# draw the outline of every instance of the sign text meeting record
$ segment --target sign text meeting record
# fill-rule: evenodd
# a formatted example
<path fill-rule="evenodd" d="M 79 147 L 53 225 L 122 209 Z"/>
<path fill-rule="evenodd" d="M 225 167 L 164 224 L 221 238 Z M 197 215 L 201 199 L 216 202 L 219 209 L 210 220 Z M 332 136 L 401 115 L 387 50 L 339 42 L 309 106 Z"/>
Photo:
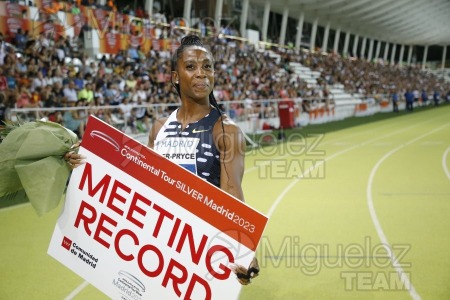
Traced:
<path fill-rule="evenodd" d="M 49 247 L 48 253 L 108 296 L 115 299 L 237 299 L 241 288 L 232 269 L 234 265 L 249 266 L 268 220 L 265 216 L 233 197 L 91 115 L 88 122 L 79 153 L 87 157 L 86 162 L 72 172 L 66 195 L 65 207 L 57 222 Z"/>

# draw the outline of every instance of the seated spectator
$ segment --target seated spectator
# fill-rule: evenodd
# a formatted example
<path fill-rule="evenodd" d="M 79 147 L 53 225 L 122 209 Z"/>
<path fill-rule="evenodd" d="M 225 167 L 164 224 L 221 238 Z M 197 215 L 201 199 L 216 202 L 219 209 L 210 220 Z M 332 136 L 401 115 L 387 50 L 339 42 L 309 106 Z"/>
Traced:
<path fill-rule="evenodd" d="M 31 81 L 29 77 L 30 77 L 28 73 L 25 73 L 20 76 L 19 77 L 18 82 L 17 80 L 17 84 L 20 88 L 20 86 L 25 86 L 29 88 L 31 88 Z"/>
<path fill-rule="evenodd" d="M 83 70 L 84 76 L 87 76 L 89 74 L 92 76 L 96 76 L 97 74 L 98 68 L 95 62 L 90 62 L 89 64 L 85 66 Z"/>
<path fill-rule="evenodd" d="M 3 69 L 0 68 L 0 91 L 1 93 L 5 93 L 7 91 L 8 87 L 7 79 L 5 75 L 4 77 Z"/>
<path fill-rule="evenodd" d="M 122 103 L 119 104 L 119 114 L 120 112 L 122 118 L 125 122 L 126 126 L 127 126 L 131 127 L 132 133 L 136 133 L 135 120 L 135 118 L 133 114 L 132 115 L 133 106 L 130 102 L 130 99 L 131 98 L 127 97 L 123 99 Z"/>
<path fill-rule="evenodd" d="M 23 76 L 23 74 L 27 73 L 28 69 L 27 64 L 26 64 L 24 56 L 22 55 L 23 56 L 19 56 L 17 60 L 15 70 L 16 68 L 17 73 L 21 76 Z"/>
<path fill-rule="evenodd" d="M 67 100 L 68 103 L 75 102 L 79 101 L 78 100 L 78 97 L 77 92 L 75 88 L 75 84 L 74 81 L 71 80 L 63 90 L 64 96 Z"/>
<path fill-rule="evenodd" d="M 79 71 L 80 72 L 76 73 L 76 77 L 73 81 L 75 85 L 75 89 L 78 90 L 80 90 L 84 88 L 85 81 L 84 80 L 84 76 L 83 72 Z"/>
<path fill-rule="evenodd" d="M 7 68 L 14 68 L 16 64 L 17 60 L 14 50 L 12 47 L 8 47 L 6 53 L 6 54 L 4 57 L 4 67 Z"/>
<path fill-rule="evenodd" d="M 85 85 L 88 83 L 92 83 L 92 84 L 94 83 L 92 75 L 89 73 L 84 76 L 84 81 Z"/>
<path fill-rule="evenodd" d="M 89 83 L 89 82 L 85 84 L 84 88 L 79 91 L 78 94 L 78 100 L 82 100 L 86 102 L 88 104 L 93 101 L 94 97 L 94 94 L 92 88 L 92 83 Z"/>
<path fill-rule="evenodd" d="M 59 67 L 53 70 L 52 69 L 50 76 L 48 80 L 48 84 L 52 84 L 52 85 L 56 83 L 60 83 L 62 86 L 63 82 L 63 75 L 61 70 Z"/>
<path fill-rule="evenodd" d="M 63 125 L 63 116 L 61 112 L 62 111 L 50 111 L 47 115 L 47 117 L 49 121 Z"/>
<path fill-rule="evenodd" d="M 94 93 L 94 99 L 96 103 L 96 105 L 106 105 L 104 97 L 103 87 L 100 85 L 95 85 L 96 89 Z"/>
<path fill-rule="evenodd" d="M 147 101 L 147 94 L 145 90 L 144 91 L 145 85 L 146 84 L 142 83 L 138 85 L 137 85 L 136 89 L 133 95 L 132 101 L 134 102 L 143 101 Z"/>
<path fill-rule="evenodd" d="M 139 62 L 139 54 L 137 48 L 133 47 L 129 47 L 127 55 L 129 58 L 137 62 Z"/>
<path fill-rule="evenodd" d="M 98 98 L 94 98 L 94 100 L 89 103 L 89 108 L 90 106 L 89 113 L 90 114 L 94 115 L 105 122 L 109 124 L 111 124 L 111 120 L 110 111 L 109 109 L 102 108 L 103 104 L 100 103 Z"/>
<path fill-rule="evenodd" d="M 53 89 L 52 85 L 48 84 L 41 92 L 41 100 L 43 107 L 48 108 L 57 106 L 57 98 L 53 90 Z"/>
<path fill-rule="evenodd" d="M 49 77 L 53 74 L 53 71 L 60 68 L 60 62 L 58 58 L 57 59 L 57 55 L 54 51 L 53 54 L 51 56 L 51 60 L 49 64 L 48 69 L 46 76 Z"/>
<path fill-rule="evenodd" d="M 111 62 L 108 62 L 105 67 L 104 70 L 105 74 L 112 74 L 114 70 Z"/>
<path fill-rule="evenodd" d="M 144 132 L 148 131 L 150 128 L 150 123 L 151 115 L 148 107 L 143 106 L 143 102 L 141 97 L 137 97 L 137 101 L 135 103 L 139 106 L 132 109 L 132 114 L 133 116 L 136 120 L 136 128 L 140 130 L 138 131 Z M 141 122 L 142 124 L 142 121 L 145 126 L 146 127 L 142 127 Z"/>
<path fill-rule="evenodd" d="M 79 116 L 79 114 L 78 110 L 65 110 L 63 116 L 63 125 L 74 132 L 75 132 L 81 139 L 84 133 L 85 125 L 85 124 L 82 117 Z M 73 108 L 76 106 L 77 102 L 71 101 L 72 102 L 68 102 L 68 108 Z"/>
<path fill-rule="evenodd" d="M 46 86 L 51 82 L 43 76 L 42 71 L 38 71 L 35 78 L 33 79 L 31 84 L 30 91 L 33 92 L 37 87 L 41 87 L 41 88 Z"/>
<path fill-rule="evenodd" d="M 55 96 L 55 107 L 63 107 L 67 104 L 64 103 L 64 101 L 67 102 L 67 100 L 64 94 L 64 91 L 62 83 L 56 82 L 52 85 L 52 92 Z"/>
<path fill-rule="evenodd" d="M 10 68 L 10 69 L 7 70 L 6 81 L 7 79 L 7 86 L 10 93 L 17 93 L 17 88 L 18 88 L 15 74 L 15 70 Z"/>
<path fill-rule="evenodd" d="M 15 37 L 15 45 L 18 50 L 23 51 L 24 51 L 25 48 L 27 43 L 27 37 L 23 32 L 22 28 L 18 28 Z"/>
<path fill-rule="evenodd" d="M 146 54 L 145 53 L 142 49 L 140 45 L 137 48 L 138 55 L 139 61 L 140 62 L 144 62 L 146 58 Z"/>
<path fill-rule="evenodd" d="M 82 99 L 76 102 L 76 107 L 80 109 L 76 111 L 78 112 L 78 117 L 85 125 L 87 120 L 88 114 L 88 110 L 82 107 L 85 107 L 86 105 L 86 101 Z"/>
<path fill-rule="evenodd" d="M 19 91 L 19 93 L 16 102 L 16 108 L 26 108 L 33 107 L 32 102 L 32 96 L 30 92 L 26 86 L 22 86 Z"/>
<path fill-rule="evenodd" d="M 42 106 L 41 99 L 41 93 L 42 89 L 39 85 L 39 87 L 36 87 L 34 91 L 31 92 L 31 103 L 34 107 L 38 107 Z"/>
<path fill-rule="evenodd" d="M 129 74 L 127 80 L 125 81 L 125 85 L 131 89 L 133 91 L 135 90 L 137 85 L 137 81 L 134 76 L 133 74 Z"/>
<path fill-rule="evenodd" d="M 134 93 L 128 86 L 125 86 L 123 90 L 120 91 L 121 98 L 121 102 L 124 100 L 122 99 L 128 98 L 130 99 L 130 103 Z"/>
<path fill-rule="evenodd" d="M 35 74 L 39 71 L 39 67 L 36 62 L 36 59 L 32 57 L 28 59 L 27 66 L 27 71 L 31 74 Z"/>
<path fill-rule="evenodd" d="M 125 61 L 126 60 L 126 56 L 125 51 L 121 50 L 120 50 L 118 54 L 115 55 L 114 60 L 117 63 L 115 64 L 119 64 Z M 112 64 L 110 61 L 109 63 L 112 65 Z M 113 69 L 112 66 L 111 68 Z M 108 68 L 108 65 L 107 66 Z"/>
<path fill-rule="evenodd" d="M 50 43 L 44 33 L 41 33 L 35 41 L 34 43 L 33 50 L 35 53 L 39 53 L 50 46 Z"/>
<path fill-rule="evenodd" d="M 110 81 L 107 85 L 107 88 L 104 94 L 105 98 L 105 102 L 110 105 L 118 105 L 122 102 L 120 101 L 121 97 L 120 93 L 118 90 L 115 84 L 111 82 Z"/>

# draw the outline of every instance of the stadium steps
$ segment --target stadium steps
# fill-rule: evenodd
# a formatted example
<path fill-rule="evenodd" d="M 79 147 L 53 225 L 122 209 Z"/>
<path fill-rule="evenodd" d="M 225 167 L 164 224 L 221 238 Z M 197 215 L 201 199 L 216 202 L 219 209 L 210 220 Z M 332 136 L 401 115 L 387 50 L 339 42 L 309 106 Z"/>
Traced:
<path fill-rule="evenodd" d="M 446 82 L 450 82 L 450 70 L 449 68 L 441 69 L 440 68 L 438 69 L 431 70 L 426 70 L 430 73 L 436 76 L 436 77 L 444 79 Z"/>
<path fill-rule="evenodd" d="M 331 95 L 335 102 L 335 104 L 342 105 L 353 105 L 358 104 L 363 102 L 363 96 L 359 94 L 349 94 L 344 91 L 344 86 L 341 84 L 335 84 L 329 87 Z M 308 84 L 308 87 L 317 87 L 317 79 L 321 75 L 319 71 L 313 71 L 309 68 L 297 62 L 290 62 L 289 64 L 292 71 L 294 72 L 292 80 L 296 80 L 297 75 Z"/>
<path fill-rule="evenodd" d="M 297 62 L 290 62 L 289 64 L 290 68 L 293 72 L 293 74 L 291 80 L 296 80 L 297 76 L 308 84 L 308 87 L 316 87 L 317 85 L 317 80 L 320 76 L 320 72 L 316 71 L 312 71 L 309 67 L 304 66 L 301 64 Z"/>
<path fill-rule="evenodd" d="M 345 92 L 344 87 L 342 84 L 335 84 L 330 86 L 329 90 L 331 95 L 334 100 L 335 104 L 340 105 L 352 105 L 359 104 L 363 102 L 363 95 L 357 94 L 352 94 L 354 95 Z"/>

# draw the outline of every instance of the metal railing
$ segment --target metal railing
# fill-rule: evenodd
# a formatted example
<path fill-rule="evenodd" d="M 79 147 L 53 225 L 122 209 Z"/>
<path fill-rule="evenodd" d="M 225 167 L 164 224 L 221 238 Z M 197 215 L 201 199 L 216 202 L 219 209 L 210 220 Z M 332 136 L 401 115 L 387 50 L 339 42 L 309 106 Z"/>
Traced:
<path fill-rule="evenodd" d="M 262 129 L 264 123 L 267 123 L 274 127 L 279 126 L 279 103 L 287 101 L 293 101 L 292 112 L 297 124 L 305 125 L 313 122 L 323 115 L 325 115 L 329 118 L 318 121 L 325 122 L 345 118 L 354 115 L 358 112 L 358 103 L 350 101 L 338 101 L 334 102 L 329 100 L 314 98 L 305 99 L 297 98 L 285 98 L 283 99 L 268 99 L 218 102 L 222 109 L 228 116 L 242 127 L 244 131 L 249 132 L 257 131 Z M 136 113 L 137 108 L 145 108 L 147 112 L 148 123 L 161 118 L 166 117 L 180 104 L 130 104 L 128 108 L 130 113 L 128 118 L 121 111 L 121 106 L 94 106 L 56 107 L 46 108 L 42 107 L 32 108 L 14 108 L 7 111 L 7 119 L 16 122 L 24 122 L 33 121 L 39 119 L 44 119 L 58 122 L 65 126 L 63 115 L 67 112 L 75 112 L 81 121 L 85 121 L 90 114 L 94 115 L 102 119 L 111 125 L 121 130 L 125 131 L 129 128 L 135 127 L 142 124 L 145 120 L 138 120 Z M 144 126 L 138 126 L 141 132 L 149 129 Z"/>

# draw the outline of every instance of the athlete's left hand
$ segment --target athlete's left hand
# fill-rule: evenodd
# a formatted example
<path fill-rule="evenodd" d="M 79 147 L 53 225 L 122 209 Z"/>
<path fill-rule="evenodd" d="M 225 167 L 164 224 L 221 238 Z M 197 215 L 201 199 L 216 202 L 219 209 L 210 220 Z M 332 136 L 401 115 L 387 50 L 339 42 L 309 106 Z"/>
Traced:
<path fill-rule="evenodd" d="M 251 280 L 259 275 L 259 265 L 257 260 L 256 257 L 255 257 L 250 264 L 250 265 L 248 269 L 241 265 L 237 265 L 233 267 L 233 272 L 235 273 L 240 284 L 245 285 L 251 284 Z"/>

